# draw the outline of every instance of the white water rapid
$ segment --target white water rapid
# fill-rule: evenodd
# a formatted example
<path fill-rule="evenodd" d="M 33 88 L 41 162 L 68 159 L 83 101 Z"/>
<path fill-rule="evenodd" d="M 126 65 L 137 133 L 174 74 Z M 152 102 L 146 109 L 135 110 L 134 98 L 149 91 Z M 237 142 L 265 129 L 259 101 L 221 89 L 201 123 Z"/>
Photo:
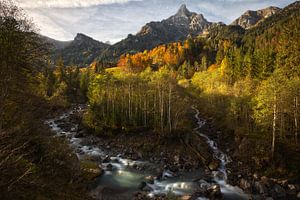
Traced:
<path fill-rule="evenodd" d="M 199 187 L 204 188 L 208 187 L 217 183 L 220 187 L 225 200 L 238 200 L 249 199 L 247 195 L 244 194 L 242 190 L 237 187 L 234 187 L 226 183 L 227 175 L 226 164 L 231 161 L 229 157 L 218 148 L 217 144 L 206 135 L 201 133 L 200 129 L 205 125 L 206 121 L 200 118 L 200 112 L 196 108 L 192 108 L 196 111 L 195 117 L 198 125 L 194 130 L 198 134 L 206 140 L 213 152 L 213 156 L 220 161 L 220 166 L 217 172 L 213 172 L 214 180 L 210 181 L 204 180 L 194 181 L 203 175 L 203 170 L 198 170 L 191 172 L 184 172 L 178 176 L 169 170 L 164 170 L 160 178 L 151 183 L 149 181 L 149 177 L 155 177 L 157 174 L 152 170 L 160 167 L 156 164 L 145 161 L 128 159 L 112 151 L 104 151 L 100 145 L 96 143 L 90 143 L 89 141 L 96 139 L 91 136 L 87 138 L 83 137 L 80 138 L 75 135 L 78 133 L 78 124 L 70 119 L 72 115 L 84 112 L 84 106 L 77 106 L 72 110 L 63 114 L 57 118 L 48 120 L 45 122 L 51 129 L 55 133 L 55 137 L 62 137 L 67 139 L 77 155 L 79 160 L 84 159 L 88 157 L 99 158 L 99 160 L 95 162 L 105 170 L 104 174 L 95 181 L 95 191 L 99 187 L 104 187 L 122 189 L 125 193 L 124 199 L 132 199 L 132 195 L 136 192 L 141 190 L 138 189 L 141 182 L 145 182 L 149 190 L 148 191 L 149 198 L 158 195 L 172 193 L 180 196 L 187 195 L 191 195 L 199 189 Z M 137 170 L 137 167 L 141 167 L 145 170 Z M 199 197 L 198 200 L 204 200 L 204 197 Z M 104 162 L 107 157 L 109 157 L 108 161 Z"/>
<path fill-rule="evenodd" d="M 227 194 L 228 195 L 230 199 L 249 199 L 248 195 L 245 194 L 240 188 L 229 185 L 226 181 L 227 181 L 227 173 L 226 166 L 231 160 L 229 156 L 224 153 L 218 148 L 217 144 L 206 135 L 200 132 L 200 129 L 206 124 L 206 120 L 205 120 L 200 117 L 200 113 L 199 110 L 194 107 L 192 107 L 195 112 L 196 112 L 195 117 L 197 121 L 197 125 L 198 125 L 194 130 L 198 134 L 205 139 L 207 143 L 210 147 L 212 149 L 214 158 L 220 161 L 220 165 L 218 171 L 213 171 L 214 179 L 221 187 L 221 192 L 226 195 Z"/>

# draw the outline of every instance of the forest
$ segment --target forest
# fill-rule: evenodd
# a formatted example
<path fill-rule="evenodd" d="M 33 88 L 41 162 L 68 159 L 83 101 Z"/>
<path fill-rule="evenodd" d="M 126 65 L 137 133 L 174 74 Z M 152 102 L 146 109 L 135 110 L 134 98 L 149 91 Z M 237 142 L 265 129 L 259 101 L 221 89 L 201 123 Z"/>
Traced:
<path fill-rule="evenodd" d="M 267 19 L 252 29 L 244 30 L 237 26 L 220 25 L 211 29 L 209 36 L 190 37 L 186 40 L 158 46 L 151 50 L 133 54 L 122 55 L 114 67 L 107 67 L 104 61 L 96 60 L 88 67 L 66 66 L 61 58 L 52 63 L 49 47 L 38 36 L 33 24 L 19 8 L 14 5 L 0 1 L 0 90 L 0 172 L 0 194 L 3 199 L 75 199 L 89 199 L 83 186 L 85 182 L 80 167 L 66 142 L 49 136 L 50 132 L 43 124 L 43 120 L 76 104 L 88 104 L 88 110 L 83 116 L 83 124 L 92 134 L 110 136 L 119 131 L 125 134 L 140 128 L 149 129 L 156 133 L 157 137 L 162 138 L 167 135 L 175 135 L 193 127 L 191 120 L 191 106 L 197 106 L 204 118 L 212 119 L 217 129 L 225 135 L 233 135 L 241 144 L 246 143 L 239 156 L 244 162 L 258 169 L 264 174 L 276 177 L 287 177 L 296 180 L 300 178 L 300 147 L 299 143 L 300 123 L 300 22 L 299 3 Z"/>

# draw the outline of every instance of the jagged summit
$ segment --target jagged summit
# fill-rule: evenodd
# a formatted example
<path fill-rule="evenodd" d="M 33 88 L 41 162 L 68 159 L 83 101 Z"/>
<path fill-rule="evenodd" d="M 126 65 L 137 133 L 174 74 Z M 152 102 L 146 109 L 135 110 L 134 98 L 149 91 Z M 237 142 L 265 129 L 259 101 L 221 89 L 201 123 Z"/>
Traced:
<path fill-rule="evenodd" d="M 116 57 L 126 53 L 138 52 L 151 49 L 161 44 L 166 44 L 172 42 L 183 40 L 190 36 L 197 36 L 201 34 L 205 30 L 213 24 L 205 19 L 203 15 L 195 12 L 190 11 L 184 3 L 176 13 L 168 18 L 161 21 L 152 22 L 148 23 L 142 27 L 140 31 L 135 35 L 130 35 L 125 39 L 117 43 L 109 48 L 101 55 L 101 59 L 104 58 L 110 58 L 112 54 Z"/>
<path fill-rule="evenodd" d="M 272 6 L 263 9 L 255 11 L 251 10 L 246 11 L 244 14 L 233 22 L 232 25 L 238 25 L 246 29 L 252 28 L 261 22 L 265 19 L 273 15 L 282 9 Z"/>
<path fill-rule="evenodd" d="M 187 8 L 186 4 L 183 4 L 179 9 L 176 14 L 178 16 L 190 16 L 192 14 Z"/>
<path fill-rule="evenodd" d="M 75 41 L 79 41 L 87 39 L 92 40 L 94 40 L 92 38 L 82 33 L 77 33 L 77 34 L 74 39 Z"/>

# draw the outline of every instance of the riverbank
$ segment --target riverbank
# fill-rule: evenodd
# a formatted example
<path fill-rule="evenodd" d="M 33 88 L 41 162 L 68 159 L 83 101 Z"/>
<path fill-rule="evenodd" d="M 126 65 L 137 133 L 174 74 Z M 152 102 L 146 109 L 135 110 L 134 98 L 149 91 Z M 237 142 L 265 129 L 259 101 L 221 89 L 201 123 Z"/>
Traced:
<path fill-rule="evenodd" d="M 112 191 L 118 191 L 124 193 L 123 199 L 131 199 L 133 195 L 137 199 L 148 199 L 150 193 L 159 197 L 164 197 L 170 188 L 175 191 L 181 192 L 186 188 L 193 189 L 185 192 L 185 197 L 202 196 L 213 198 L 222 199 L 221 190 L 235 194 L 239 189 L 232 186 L 238 186 L 251 195 L 251 199 L 296 199 L 299 189 L 297 184 L 292 184 L 287 180 L 283 180 L 267 178 L 249 170 L 254 165 L 241 162 L 235 154 L 239 145 L 232 135 L 224 134 L 216 129 L 210 119 L 206 120 L 199 118 L 199 111 L 196 116 L 195 130 L 187 130 L 163 137 L 151 130 L 142 128 L 124 132 L 120 130 L 109 136 L 105 134 L 96 136 L 92 132 L 82 125 L 82 115 L 85 109 L 81 108 L 63 114 L 58 118 L 47 122 L 60 137 L 67 137 L 75 150 L 76 154 L 83 164 L 92 184 L 89 186 L 92 196 L 97 199 L 118 199 Z M 114 182 L 127 182 L 125 187 L 120 187 Z M 231 156 L 231 163 L 226 158 L 226 154 Z M 205 183 L 205 189 L 197 185 Z M 226 199 L 237 199 L 235 198 L 228 198 L 228 193 Z M 220 144 L 220 149 L 215 144 Z"/>
<path fill-rule="evenodd" d="M 270 165 L 269 161 L 262 162 L 262 161 L 250 156 L 253 152 L 253 143 L 255 143 L 255 139 L 248 138 L 235 135 L 232 131 L 216 127 L 213 118 L 208 118 L 206 125 L 201 128 L 201 131 L 205 133 L 220 145 L 220 148 L 230 156 L 233 161 L 227 164 L 228 179 L 228 183 L 235 186 L 239 186 L 241 188 L 247 193 L 252 194 L 252 199 L 286 199 L 293 200 L 300 199 L 300 182 L 298 178 L 294 176 L 278 174 L 277 176 L 269 176 L 264 169 L 268 165 Z"/>
<path fill-rule="evenodd" d="M 205 197 L 212 199 L 222 199 L 224 195 L 220 192 L 226 192 L 224 199 L 245 199 L 238 189 L 226 184 L 223 180 L 226 172 L 224 156 L 218 149 L 205 135 L 201 136 L 198 131 L 199 127 L 203 126 L 204 121 L 197 116 L 197 128 L 191 131 L 179 132 L 167 137 L 162 137 L 150 130 L 143 129 L 125 133 L 121 132 L 109 137 L 105 136 L 106 134 L 97 137 L 90 132 L 80 123 L 82 114 L 84 112 L 82 108 L 78 108 L 63 114 L 59 117 L 46 122 L 59 137 L 67 138 L 75 151 L 79 160 L 87 166 L 93 166 L 92 169 L 86 169 L 87 172 L 98 172 L 93 174 L 96 179 L 94 183 L 89 186 L 92 196 L 97 199 L 118 199 L 112 191 L 121 191 L 125 195 L 122 199 L 132 199 L 132 195 L 139 199 L 148 199 L 150 194 L 154 197 L 165 197 L 170 192 L 186 198 Z"/>

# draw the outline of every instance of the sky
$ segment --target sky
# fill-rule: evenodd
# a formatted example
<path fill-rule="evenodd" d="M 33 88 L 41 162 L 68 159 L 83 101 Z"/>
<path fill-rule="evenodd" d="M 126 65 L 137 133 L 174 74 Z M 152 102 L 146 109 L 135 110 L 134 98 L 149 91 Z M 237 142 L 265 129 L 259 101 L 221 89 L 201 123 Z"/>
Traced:
<path fill-rule="evenodd" d="M 128 34 L 134 34 L 138 32 L 142 26 L 151 21 L 160 21 L 174 15 L 182 4 L 186 4 L 188 9 L 191 11 L 203 14 L 208 21 L 215 22 L 222 22 L 229 24 L 247 10 L 256 10 L 271 6 L 285 7 L 289 4 L 294 2 L 294 0 L 15 0 L 19 6 L 23 8 L 29 17 L 32 18 L 41 34 L 57 40 L 66 41 L 71 40 L 75 37 L 77 33 L 82 33 L 90 36 L 97 40 L 105 42 L 115 43 L 127 37 Z"/>

